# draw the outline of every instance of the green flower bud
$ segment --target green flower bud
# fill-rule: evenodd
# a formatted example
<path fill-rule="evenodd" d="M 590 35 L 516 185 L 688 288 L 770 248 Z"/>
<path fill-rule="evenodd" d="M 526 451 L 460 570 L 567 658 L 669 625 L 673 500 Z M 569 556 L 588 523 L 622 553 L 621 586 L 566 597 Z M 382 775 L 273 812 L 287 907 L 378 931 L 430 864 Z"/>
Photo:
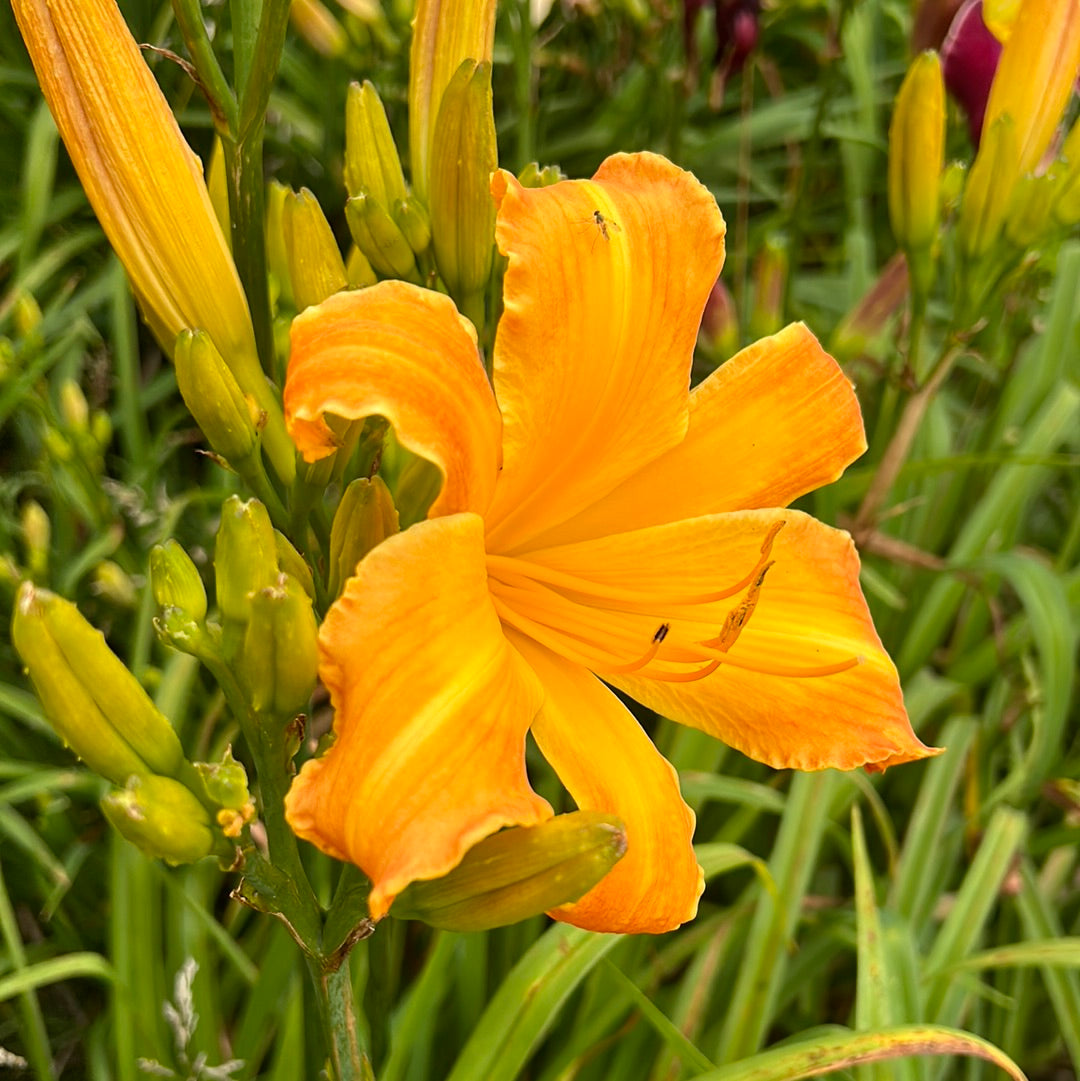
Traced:
<path fill-rule="evenodd" d="M 1034 247 L 1048 234 L 1055 224 L 1051 216 L 1051 209 L 1055 202 L 1063 180 L 1062 172 L 1055 170 L 1038 176 L 1028 175 L 1019 179 L 1013 192 L 1004 225 L 1005 238 L 1020 251 L 1027 251 Z"/>
<path fill-rule="evenodd" d="M 318 673 L 317 623 L 310 599 L 297 581 L 283 573 L 274 585 L 255 592 L 250 599 L 252 616 L 246 627 L 236 664 L 237 673 L 248 693 L 250 703 L 256 712 L 293 715 L 305 709 L 316 682 Z"/>
<path fill-rule="evenodd" d="M 339 596 L 347 579 L 355 573 L 356 566 L 366 554 L 389 536 L 399 532 L 398 516 L 390 492 L 380 477 L 376 476 L 371 479 L 363 478 L 355 480 L 347 487 L 338 506 L 331 529 L 329 590 L 331 598 Z"/>
<path fill-rule="evenodd" d="M 104 560 L 94 568 L 92 588 L 95 593 L 103 597 L 115 605 L 126 608 L 134 608 L 138 601 L 138 592 L 130 576 L 113 560 Z"/>
<path fill-rule="evenodd" d="M 551 165 L 541 168 L 535 161 L 524 167 L 518 177 L 519 182 L 526 188 L 540 188 L 552 185 L 566 178 L 558 166 Z"/>
<path fill-rule="evenodd" d="M 221 228 L 222 234 L 230 250 L 232 249 L 231 226 L 228 189 L 228 180 L 223 143 L 219 137 L 215 137 L 206 171 L 206 183 L 214 213 Z"/>
<path fill-rule="evenodd" d="M 478 297 L 482 297 L 490 275 L 494 250 L 495 207 L 490 192 L 490 180 L 498 165 L 495 127 L 492 110 L 491 64 L 466 60 L 460 65 L 447 86 L 434 128 L 429 193 L 434 253 L 438 270 L 450 293 L 466 315 L 478 320 Z"/>
<path fill-rule="evenodd" d="M 376 283 L 378 279 L 376 274 L 367 258 L 354 242 L 350 249 L 346 263 L 347 286 L 351 289 L 365 288 Z"/>
<path fill-rule="evenodd" d="M 78 383 L 71 379 L 64 379 L 59 390 L 59 403 L 60 413 L 65 425 L 73 431 L 88 431 L 89 413 L 89 407 L 85 396 Z"/>
<path fill-rule="evenodd" d="M 955 212 L 960 204 L 966 182 L 968 168 L 967 163 L 959 161 L 952 161 L 945 168 L 942 175 L 939 193 L 940 197 L 939 201 L 942 212 L 948 213 Z"/>
<path fill-rule="evenodd" d="M 473 846 L 455 869 L 441 879 L 413 883 L 396 898 L 390 912 L 398 918 L 419 919 L 435 927 L 456 931 L 475 931 L 504 926 L 579 899 L 612 869 L 626 851 L 627 843 L 624 827 L 619 819 L 591 810 L 557 816 L 535 827 L 505 829 Z"/>
<path fill-rule="evenodd" d="M 194 862 L 217 851 L 224 855 L 225 845 L 217 839 L 209 812 L 186 786 L 169 778 L 149 775 L 131 777 L 124 788 L 111 792 L 103 798 L 101 805 L 106 817 L 122 836 L 152 858 L 162 858 L 172 865 Z"/>
<path fill-rule="evenodd" d="M 21 339 L 29 339 L 36 336 L 42 320 L 42 313 L 40 307 L 32 294 L 23 288 L 17 288 L 13 309 L 13 320 L 17 337 Z"/>
<path fill-rule="evenodd" d="M 789 258 L 786 236 L 775 235 L 768 238 L 756 257 L 754 267 L 754 296 L 749 323 L 750 338 L 754 339 L 770 335 L 779 330 L 783 322 L 783 300 L 789 269 Z"/>
<path fill-rule="evenodd" d="M 430 218 L 422 203 L 413 197 L 408 197 L 402 200 L 396 200 L 392 207 L 392 217 L 416 255 L 421 255 L 427 250 L 431 242 Z"/>
<path fill-rule="evenodd" d="M 284 209 L 286 198 L 292 194 L 289 188 L 277 181 L 272 180 L 267 187 L 266 200 L 266 249 L 267 261 L 271 275 L 278 287 L 280 300 L 287 306 L 293 306 L 293 296 L 284 229 Z"/>
<path fill-rule="evenodd" d="M 908 295 L 909 281 L 906 255 L 897 251 L 886 264 L 874 284 L 838 325 L 828 349 L 841 360 L 852 359 L 873 350 L 875 344 L 886 341 L 886 333 L 904 306 Z"/>
<path fill-rule="evenodd" d="M 315 588 L 313 576 L 310 568 L 304 559 L 284 534 L 275 530 L 274 536 L 276 548 L 278 566 L 281 571 L 296 579 L 310 599 L 315 600 Z"/>
<path fill-rule="evenodd" d="M 207 597 L 200 573 L 188 554 L 175 539 L 169 539 L 163 544 L 155 545 L 150 554 L 151 587 L 157 604 L 160 609 L 174 608 L 180 611 L 193 622 L 200 623 L 205 619 L 207 608 Z"/>
<path fill-rule="evenodd" d="M 111 443 L 113 432 L 112 422 L 107 412 L 103 410 L 97 410 L 92 413 L 90 420 L 90 433 L 99 450 L 103 450 Z"/>
<path fill-rule="evenodd" d="M 418 283 L 419 277 L 413 252 L 407 240 L 388 212 L 367 191 L 360 191 L 346 202 L 346 219 L 356 245 L 369 261 L 372 267 L 383 277 L 403 279 Z"/>
<path fill-rule="evenodd" d="M 1017 137 L 1012 117 L 1007 113 L 1000 116 L 983 134 L 978 154 L 970 170 L 961 205 L 958 224 L 958 236 L 962 252 L 971 261 L 984 257 L 1000 236 L 1010 202 L 1019 177 L 1017 172 L 1018 154 Z"/>
<path fill-rule="evenodd" d="M 234 376 L 207 334 L 200 330 L 192 331 L 184 329 L 178 334 L 174 357 L 177 383 L 185 403 L 213 449 L 230 463 L 240 466 L 256 455 L 259 439 L 257 422 L 259 415 L 257 408 L 244 394 Z"/>
<path fill-rule="evenodd" d="M 203 784 L 205 792 L 210 801 L 220 807 L 216 819 L 226 837 L 233 838 L 239 836 L 243 826 L 252 820 L 255 814 L 255 804 L 249 790 L 246 772 L 242 764 L 233 757 L 230 746 L 226 749 L 220 763 L 194 763 Z"/>
<path fill-rule="evenodd" d="M 440 470 L 431 462 L 402 448 L 405 463 L 400 471 L 394 493 L 395 503 L 402 528 L 406 528 L 425 518 L 430 507 L 438 495 L 443 483 L 443 476 Z"/>
<path fill-rule="evenodd" d="M 91 769 L 117 784 L 123 785 L 129 776 L 151 773 L 174 776 L 187 764 L 179 741 L 169 721 L 159 712 L 139 683 L 107 645 L 103 636 L 84 619 L 73 604 L 25 581 L 18 592 L 12 624 L 12 638 L 49 720 L 59 735 Z"/>
<path fill-rule="evenodd" d="M 317 304 L 346 287 L 346 274 L 343 258 L 324 214 L 315 196 L 305 188 L 299 193 L 286 196 L 283 212 L 284 237 L 292 289 L 297 310 L 302 311 L 309 306 Z"/>
<path fill-rule="evenodd" d="M 1061 155 L 1063 162 L 1061 168 L 1062 176 L 1061 185 L 1056 194 L 1054 209 L 1055 219 L 1063 226 L 1070 227 L 1080 221 L 1080 119 L 1073 125 L 1063 144 Z"/>
<path fill-rule="evenodd" d="M 353 82 L 349 87 L 346 106 L 345 184 L 351 197 L 366 191 L 387 211 L 397 201 L 407 199 L 407 190 L 400 159 L 383 105 L 373 84 L 366 80 L 362 85 Z"/>
<path fill-rule="evenodd" d="M 252 616 L 251 598 L 254 593 L 275 583 L 279 573 L 275 535 L 266 508 L 256 500 L 243 501 L 238 496 L 230 496 L 223 505 L 220 524 L 215 543 L 215 574 L 217 601 L 224 620 L 245 624 Z"/>
<path fill-rule="evenodd" d="M 21 505 L 20 522 L 25 549 L 26 564 L 31 576 L 38 579 L 45 578 L 48 568 L 51 543 L 51 522 L 44 508 L 36 500 L 30 499 Z"/>

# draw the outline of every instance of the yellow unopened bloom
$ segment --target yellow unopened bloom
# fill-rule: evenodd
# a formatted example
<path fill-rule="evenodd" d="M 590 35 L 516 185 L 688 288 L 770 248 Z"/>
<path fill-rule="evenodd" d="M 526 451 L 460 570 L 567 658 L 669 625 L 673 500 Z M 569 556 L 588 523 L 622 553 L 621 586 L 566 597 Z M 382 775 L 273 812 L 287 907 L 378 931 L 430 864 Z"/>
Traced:
<path fill-rule="evenodd" d="M 1004 46 L 986 106 L 983 130 L 988 131 L 998 117 L 1007 114 L 1013 118 L 1017 140 L 1017 176 L 1034 170 L 1044 155 L 1059 123 L 1080 70 L 1080 4 L 1075 0 L 1023 0 L 1011 18 L 1011 29 Z M 988 24 L 1001 30 L 1001 20 L 988 20 Z"/>
<path fill-rule="evenodd" d="M 343 26 L 320 0 L 292 0 L 289 13 L 292 22 L 304 39 L 320 54 L 327 57 L 341 57 L 347 49 L 349 42 L 348 36 Z"/>
<path fill-rule="evenodd" d="M 935 238 L 938 226 L 939 188 L 943 165 L 945 134 L 945 93 L 940 61 L 936 53 L 927 50 L 917 57 L 909 68 L 896 99 L 889 135 L 889 158 L 888 193 L 891 225 L 898 242 L 906 251 L 920 252 L 930 247 Z"/>
<path fill-rule="evenodd" d="M 278 404 L 261 371 L 246 300 L 198 164 L 113 0 L 13 0 L 13 9 L 46 98 L 87 195 L 108 238 L 124 265 L 147 322 L 168 353 L 182 329 L 202 329 L 208 334 L 245 392 L 252 395 L 269 419 L 262 439 L 279 475 L 288 482 L 294 473 L 294 463 Z"/>
<path fill-rule="evenodd" d="M 712 196 L 693 177 L 653 154 L 610 157 L 592 179 L 527 190 L 505 171 L 495 174 L 496 239 L 508 262 L 490 386 L 477 350 L 475 330 L 444 296 L 397 281 L 334 297 L 295 320 L 285 398 L 287 423 L 308 461 L 330 454 L 335 442 L 324 415 L 388 417 L 401 444 L 438 465 L 444 481 L 427 517 L 365 555 L 320 629 L 320 673 L 336 708 L 335 742 L 327 754 L 304 765 L 286 800 L 292 828 L 331 855 L 356 862 L 371 877 L 370 914 L 379 919 L 408 883 L 446 875 L 475 843 L 505 825 L 535 825 L 553 813 L 525 777 L 525 736 L 529 730 L 580 809 L 615 814 L 626 826 L 628 853 L 596 887 L 552 914 L 580 926 L 604 931 L 666 931 L 694 916 L 703 881 L 691 845 L 694 817 L 680 796 L 676 775 L 610 687 L 778 768 L 884 767 L 926 756 L 907 719 L 895 670 L 876 636 L 858 584 L 858 560 L 849 536 L 784 506 L 837 476 L 866 446 L 852 385 L 803 325 L 793 325 L 739 353 L 690 393 L 690 366 L 703 306 L 723 262 L 724 224 Z"/>
<path fill-rule="evenodd" d="M 436 121 L 446 88 L 464 59 L 489 63 L 492 58 L 496 4 L 491 0 L 419 0 L 413 23 L 413 34 L 410 57 L 409 115 L 411 168 L 413 188 L 422 201 L 428 202 L 432 147 Z"/>

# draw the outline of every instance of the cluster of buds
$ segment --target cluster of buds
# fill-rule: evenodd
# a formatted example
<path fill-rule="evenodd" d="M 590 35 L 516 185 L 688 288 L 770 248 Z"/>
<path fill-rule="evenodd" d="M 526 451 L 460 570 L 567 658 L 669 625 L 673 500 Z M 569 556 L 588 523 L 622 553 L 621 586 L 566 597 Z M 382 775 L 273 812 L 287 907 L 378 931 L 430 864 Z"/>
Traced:
<path fill-rule="evenodd" d="M 203 661 L 236 700 L 231 703 L 242 715 L 290 717 L 305 709 L 317 679 L 317 625 L 313 609 L 314 585 L 309 568 L 285 537 L 273 528 L 265 507 L 256 500 L 244 501 L 233 495 L 224 504 L 215 549 L 215 580 L 220 622 L 207 622 L 207 598 L 199 572 L 185 550 L 173 540 L 158 546 L 151 552 L 151 583 L 160 612 L 155 624 L 162 641 Z"/>
<path fill-rule="evenodd" d="M 466 5 L 450 19 L 440 14 L 440 4 L 420 3 L 414 26 L 409 96 L 412 185 L 408 184 L 383 103 L 370 81 L 350 86 L 346 106 L 344 178 L 348 196 L 344 214 L 354 244 L 344 260 L 325 216 L 311 192 L 292 193 L 272 184 L 268 199 L 268 256 L 281 296 L 299 311 L 344 288 L 362 288 L 383 277 L 421 284 L 441 282 L 460 308 L 482 326 L 484 319 L 484 299 L 492 269 L 494 249 L 494 208 L 488 185 L 498 163 L 491 93 L 491 60 L 494 30 L 494 4 Z M 294 18 L 314 26 L 315 5 L 294 5 Z"/>
<path fill-rule="evenodd" d="M 242 768 L 234 763 L 233 781 L 223 802 L 221 792 L 203 782 L 205 772 L 188 760 L 170 722 L 153 703 L 144 689 L 72 603 L 25 581 L 18 592 L 12 625 L 12 638 L 48 719 L 62 740 L 91 768 L 114 786 L 101 802 L 106 815 L 123 836 L 149 854 L 174 863 L 190 862 L 211 855 L 232 862 L 236 821 L 250 819 L 253 809 Z"/>
<path fill-rule="evenodd" d="M 961 39 L 970 41 L 976 21 L 979 40 L 992 39 L 995 47 L 976 51 L 978 94 L 965 82 L 965 99 L 978 149 L 960 196 L 957 229 L 960 258 L 959 304 L 969 315 L 977 311 L 995 283 L 1028 252 L 1046 243 L 1080 220 L 1080 131 L 1075 124 L 1057 155 L 1053 150 L 1059 126 L 1080 72 L 1080 11 L 1073 0 L 1028 0 L 1007 4 L 997 0 L 971 0 L 960 9 L 946 43 L 946 73 L 952 86 L 962 65 Z M 941 205 L 948 200 L 943 167 L 945 82 L 937 55 L 927 51 L 914 60 L 897 98 L 890 134 L 889 203 L 894 232 L 909 261 L 913 293 L 925 297 L 933 277 L 933 262 Z"/>

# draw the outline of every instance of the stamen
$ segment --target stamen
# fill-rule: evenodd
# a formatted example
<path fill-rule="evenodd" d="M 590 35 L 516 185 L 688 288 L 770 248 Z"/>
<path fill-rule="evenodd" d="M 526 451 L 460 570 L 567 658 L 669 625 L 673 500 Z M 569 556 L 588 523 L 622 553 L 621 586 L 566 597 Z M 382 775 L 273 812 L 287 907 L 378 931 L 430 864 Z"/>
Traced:
<path fill-rule="evenodd" d="M 627 674 L 638 670 L 644 667 L 655 658 L 662 642 L 666 637 L 670 629 L 670 624 L 665 623 L 660 626 L 654 635 L 649 648 L 642 657 L 635 661 L 624 665 L 605 665 L 603 671 L 609 674 Z"/>
<path fill-rule="evenodd" d="M 781 665 L 774 665 L 767 662 L 756 662 L 747 660 L 729 653 L 725 653 L 716 660 L 718 664 L 754 673 L 794 679 L 815 678 L 838 674 L 856 667 L 865 662 L 865 658 L 859 654 L 831 664 L 802 668 L 788 668 Z"/>
<path fill-rule="evenodd" d="M 766 574 L 774 563 L 769 561 L 761 570 L 742 602 L 728 613 L 720 633 L 716 638 L 702 642 L 706 646 L 718 648 L 725 653 L 734 645 L 755 609 Z"/>
<path fill-rule="evenodd" d="M 723 662 L 719 660 L 714 660 L 701 667 L 684 673 L 660 671 L 653 671 L 648 674 L 648 678 L 664 682 L 693 682 L 709 676 L 719 668 Z"/>
<path fill-rule="evenodd" d="M 596 668 L 605 662 L 580 652 L 568 643 L 564 634 L 552 631 L 542 624 L 522 615 L 512 607 L 493 595 L 492 599 L 497 614 L 502 622 L 506 623 L 564 658 L 591 670 Z"/>
<path fill-rule="evenodd" d="M 641 605 L 652 611 L 661 608 L 701 605 L 723 600 L 740 593 L 754 582 L 769 558 L 774 540 L 787 521 L 782 519 L 770 525 L 761 546 L 759 558 L 752 569 L 737 582 L 723 589 L 701 594 L 665 595 L 659 593 L 626 589 L 597 582 L 535 563 L 527 559 L 488 554 L 486 560 L 489 573 L 505 582 L 510 577 L 531 579 L 593 598 L 629 605 Z"/>

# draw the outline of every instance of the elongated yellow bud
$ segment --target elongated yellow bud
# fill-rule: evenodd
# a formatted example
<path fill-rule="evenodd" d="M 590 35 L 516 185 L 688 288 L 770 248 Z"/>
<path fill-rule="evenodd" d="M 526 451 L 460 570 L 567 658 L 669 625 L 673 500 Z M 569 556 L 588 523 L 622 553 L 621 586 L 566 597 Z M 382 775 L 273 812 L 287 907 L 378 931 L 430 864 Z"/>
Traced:
<path fill-rule="evenodd" d="M 348 200 L 346 207 L 346 218 L 355 243 L 376 271 L 383 277 L 404 279 L 416 283 L 420 280 L 413 251 L 405 237 L 386 209 L 381 206 L 367 191 L 360 191 Z"/>
<path fill-rule="evenodd" d="M 293 296 L 298 312 L 321 302 L 347 286 L 344 261 L 328 222 L 315 196 L 307 188 L 298 193 L 286 195 L 283 210 L 283 230 Z"/>
<path fill-rule="evenodd" d="M 1065 109 L 1080 70 L 1080 4 L 1075 0 L 1024 0 L 1011 18 L 1011 29 L 1002 51 L 985 110 L 984 130 L 988 129 L 1003 115 L 1011 116 L 1015 131 L 1015 176 L 1022 176 L 1035 170 L 1048 148 Z M 1002 28 L 1009 22 L 1008 18 L 992 15 L 991 22 Z"/>
<path fill-rule="evenodd" d="M 291 21 L 301 36 L 321 55 L 332 58 L 342 56 L 348 48 L 348 36 L 344 28 L 327 7 L 319 0 L 292 0 L 289 12 Z"/>
<path fill-rule="evenodd" d="M 430 205 L 429 195 L 432 148 L 436 124 L 447 86 L 463 61 L 490 62 L 492 58 L 496 4 L 495 0 L 419 0 L 414 18 L 409 70 L 409 113 L 410 155 L 413 188 L 420 199 Z"/>
<path fill-rule="evenodd" d="M 1000 237 L 1007 211 L 1019 178 L 1016 131 L 1012 116 L 1005 114 L 998 117 L 984 132 L 979 152 L 970 171 L 962 199 L 958 224 L 958 235 L 962 251 L 969 260 L 977 260 L 986 254 Z"/>
<path fill-rule="evenodd" d="M 413 883 L 395 899 L 390 913 L 396 917 L 418 919 L 436 927 L 456 931 L 477 931 L 508 925 L 579 899 L 611 870 L 626 851 L 627 841 L 622 821 L 599 812 L 583 811 L 554 817 L 534 827 L 518 827 L 502 831 L 474 845 L 454 870 L 441 879 Z"/>
<path fill-rule="evenodd" d="M 439 273 L 460 309 L 477 323 L 483 321 L 474 298 L 484 292 L 490 274 L 494 252 L 495 207 L 490 194 L 491 176 L 497 168 L 496 136 L 493 116 L 490 65 L 464 61 L 448 84 L 437 119 L 432 146 L 429 200 L 433 246 Z"/>
<path fill-rule="evenodd" d="M 149 775 L 131 777 L 124 787 L 105 796 L 101 804 L 105 815 L 122 836 L 152 858 L 160 858 L 171 864 L 191 863 L 216 852 L 224 856 L 229 850 L 223 838 L 217 837 L 209 812 L 187 787 L 169 778 Z"/>
<path fill-rule="evenodd" d="M 891 224 L 898 243 L 907 253 L 922 252 L 931 246 L 937 234 L 939 215 L 939 192 L 944 156 L 945 124 L 945 94 L 940 62 L 936 53 L 928 51 L 917 56 L 908 70 L 896 99 L 889 131 L 888 196 Z"/>
<path fill-rule="evenodd" d="M 129 776 L 152 773 L 173 776 L 182 770 L 186 762 L 180 743 L 169 721 L 160 713 L 136 679 L 109 648 L 102 635 L 84 619 L 73 604 L 25 581 L 18 592 L 12 623 L 12 639 L 30 677 L 47 716 L 57 733 L 91 769 L 117 784 L 124 785 Z"/>
<path fill-rule="evenodd" d="M 363 84 L 351 83 L 346 102 L 346 141 L 344 170 L 346 186 L 350 197 L 366 191 L 388 212 L 396 201 L 405 199 L 408 195 L 400 159 L 383 105 L 373 84 L 366 80 Z"/>
<path fill-rule="evenodd" d="M 348 485 L 340 501 L 331 529 L 329 595 L 336 598 L 344 587 L 346 580 L 354 574 L 357 564 L 366 554 L 388 537 L 398 532 L 399 527 L 398 516 L 391 494 L 380 477 L 376 476 L 371 479 L 359 478 Z"/>

